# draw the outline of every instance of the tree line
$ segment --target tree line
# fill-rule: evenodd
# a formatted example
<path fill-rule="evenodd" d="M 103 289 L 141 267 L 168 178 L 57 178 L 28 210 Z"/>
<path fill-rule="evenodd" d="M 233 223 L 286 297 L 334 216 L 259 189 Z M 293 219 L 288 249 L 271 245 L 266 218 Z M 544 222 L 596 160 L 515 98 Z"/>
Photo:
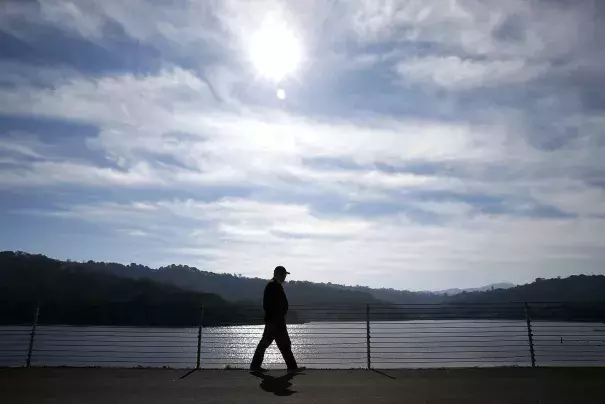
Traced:
<path fill-rule="evenodd" d="M 37 302 L 42 302 L 40 322 L 52 324 L 91 324 L 193 326 L 202 321 L 207 325 L 239 323 L 244 324 L 262 323 L 262 293 L 267 280 L 201 271 L 193 267 L 174 265 L 154 269 L 138 264 L 123 265 L 118 263 L 60 261 L 45 256 L 18 252 L 0 251 L 0 324 L 30 323 Z M 373 320 L 437 319 L 442 318 L 521 318 L 525 316 L 524 302 L 532 302 L 531 311 L 535 317 L 549 319 L 605 319 L 602 301 L 605 295 L 605 275 L 575 275 L 567 278 L 539 279 L 531 283 L 506 289 L 459 293 L 451 296 L 440 294 L 308 282 L 304 281 L 288 282 L 287 291 L 291 306 L 289 322 L 364 320 L 366 304 L 371 304 Z M 568 302 L 557 307 L 552 302 Z"/>

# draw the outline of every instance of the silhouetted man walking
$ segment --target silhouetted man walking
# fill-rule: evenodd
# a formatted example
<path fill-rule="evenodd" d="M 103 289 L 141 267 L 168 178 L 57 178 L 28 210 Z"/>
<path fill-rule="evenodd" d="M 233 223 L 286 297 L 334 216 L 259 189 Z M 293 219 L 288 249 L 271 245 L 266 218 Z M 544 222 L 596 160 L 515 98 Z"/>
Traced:
<path fill-rule="evenodd" d="M 291 344 L 286 325 L 286 317 L 288 309 L 288 301 L 282 285 L 285 280 L 287 274 L 289 274 L 283 266 L 277 266 L 274 271 L 273 279 L 265 286 L 263 301 L 265 328 L 261 339 L 257 347 L 251 363 L 250 370 L 254 372 L 263 371 L 261 366 L 264 358 L 264 353 L 274 339 L 283 357 L 289 371 L 300 371 L 306 369 L 302 367 L 299 368 L 291 350 Z"/>

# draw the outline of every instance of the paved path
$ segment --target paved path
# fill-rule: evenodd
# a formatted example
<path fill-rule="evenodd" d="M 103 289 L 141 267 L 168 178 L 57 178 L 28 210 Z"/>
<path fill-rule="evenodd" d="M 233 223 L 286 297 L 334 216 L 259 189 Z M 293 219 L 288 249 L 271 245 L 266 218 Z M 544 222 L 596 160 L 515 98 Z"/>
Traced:
<path fill-rule="evenodd" d="M 282 371 L 271 371 L 261 379 L 244 371 L 232 370 L 200 370 L 187 375 L 187 370 L 141 369 L 56 368 L 7 369 L 0 369 L 0 404 L 33 403 L 37 404 L 54 403 L 68 404 L 99 403 L 107 404 L 162 403 L 218 403 L 222 404 L 241 403 L 328 403 L 332 404 L 381 403 L 462 403 L 466 404 L 511 403 L 546 403 L 550 404 L 569 403 L 605 403 L 605 368 L 583 369 L 535 369 L 513 368 L 430 370 L 390 370 L 383 373 L 364 370 L 310 370 L 303 374 L 292 376 Z"/>

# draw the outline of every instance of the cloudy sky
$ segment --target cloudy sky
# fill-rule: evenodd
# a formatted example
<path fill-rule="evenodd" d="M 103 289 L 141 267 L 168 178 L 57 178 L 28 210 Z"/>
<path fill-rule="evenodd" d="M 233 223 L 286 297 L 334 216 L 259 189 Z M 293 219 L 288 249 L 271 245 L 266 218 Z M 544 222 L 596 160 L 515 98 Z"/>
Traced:
<path fill-rule="evenodd" d="M 278 263 L 290 268 L 293 279 L 413 289 L 435 289 L 476 286 L 499 281 L 522 283 L 541 277 L 565 276 L 576 273 L 605 273 L 605 6 L 598 0 L 278 1 L 194 0 L 4 1 L 0 10 L 0 249 L 41 253 L 62 259 L 137 262 L 155 267 L 178 262 L 212 271 L 267 277 Z"/>

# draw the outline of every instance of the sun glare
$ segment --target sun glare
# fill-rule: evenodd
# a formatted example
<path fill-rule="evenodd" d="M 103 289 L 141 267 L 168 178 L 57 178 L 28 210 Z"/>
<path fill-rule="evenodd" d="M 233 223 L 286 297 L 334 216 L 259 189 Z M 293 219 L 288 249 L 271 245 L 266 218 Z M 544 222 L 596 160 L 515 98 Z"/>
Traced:
<path fill-rule="evenodd" d="M 255 68 L 260 75 L 277 83 L 278 83 L 294 73 L 299 67 L 302 57 L 302 51 L 300 41 L 296 34 L 286 25 L 285 21 L 278 21 L 273 18 L 267 18 L 263 22 L 258 31 L 252 35 L 249 47 L 250 58 Z"/>

